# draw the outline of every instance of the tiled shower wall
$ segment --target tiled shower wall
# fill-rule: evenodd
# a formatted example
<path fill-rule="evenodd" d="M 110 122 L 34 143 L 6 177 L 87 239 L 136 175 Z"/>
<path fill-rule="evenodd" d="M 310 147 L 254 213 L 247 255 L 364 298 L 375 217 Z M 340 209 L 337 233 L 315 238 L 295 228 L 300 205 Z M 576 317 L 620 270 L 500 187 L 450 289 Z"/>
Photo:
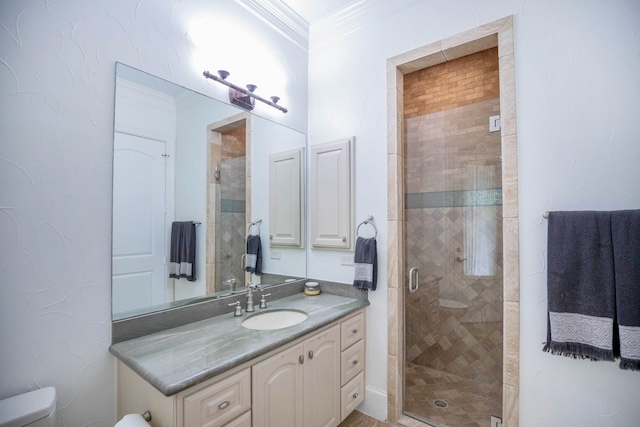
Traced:
<path fill-rule="evenodd" d="M 242 126 L 222 135 L 222 154 L 220 188 L 220 225 L 218 229 L 220 246 L 219 250 L 220 274 L 217 287 L 225 280 L 235 279 L 239 287 L 244 283 L 244 274 L 240 260 L 245 251 L 246 197 L 246 127 Z"/>
<path fill-rule="evenodd" d="M 421 288 L 416 292 L 405 294 L 406 307 L 405 348 L 407 361 L 489 384 L 502 384 L 502 212 L 500 132 L 489 133 L 489 116 L 499 115 L 498 66 L 496 49 L 492 49 L 405 76 L 405 132 L 407 144 L 405 171 L 406 207 L 406 271 L 413 267 L 419 268 Z M 493 250 L 483 254 L 490 261 L 486 272 L 479 276 L 465 270 L 465 237 L 469 223 L 465 216 L 473 209 L 489 240 L 495 243 Z M 441 307 L 440 299 L 447 299 L 465 304 L 469 309 L 453 310 Z M 482 176 L 479 180 L 473 178 L 479 170 Z"/>
<path fill-rule="evenodd" d="M 247 130 L 246 126 L 240 126 L 221 134 L 216 132 L 210 124 L 208 129 L 209 161 L 208 179 L 209 183 L 207 201 L 207 294 L 223 290 L 222 281 L 230 279 L 236 279 L 238 285 L 244 283 L 244 277 L 241 265 L 240 258 L 244 252 L 247 194 L 246 196 L 246 136 Z M 216 169 L 220 171 L 219 179 L 214 178 Z"/>

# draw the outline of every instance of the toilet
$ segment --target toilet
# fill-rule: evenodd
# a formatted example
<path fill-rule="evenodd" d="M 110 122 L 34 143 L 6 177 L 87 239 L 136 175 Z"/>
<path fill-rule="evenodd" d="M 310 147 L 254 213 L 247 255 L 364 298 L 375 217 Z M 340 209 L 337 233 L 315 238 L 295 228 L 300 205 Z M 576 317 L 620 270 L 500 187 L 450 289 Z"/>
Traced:
<path fill-rule="evenodd" d="M 0 400 L 0 427 L 54 427 L 56 419 L 56 391 L 54 387 L 47 387 L 5 399 Z"/>

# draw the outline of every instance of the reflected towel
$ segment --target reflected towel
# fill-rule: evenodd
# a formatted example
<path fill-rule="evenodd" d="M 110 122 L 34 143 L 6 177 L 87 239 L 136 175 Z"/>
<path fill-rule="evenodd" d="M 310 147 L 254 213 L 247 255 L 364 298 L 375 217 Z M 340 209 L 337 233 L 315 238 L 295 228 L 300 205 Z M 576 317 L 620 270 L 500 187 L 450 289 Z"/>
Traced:
<path fill-rule="evenodd" d="M 196 225 L 191 221 L 185 221 L 181 222 L 177 221 L 172 223 L 170 253 L 169 277 L 178 279 L 185 278 L 189 281 L 196 281 Z"/>
<path fill-rule="evenodd" d="M 614 338 L 615 294 L 613 252 L 609 212 L 582 211 L 584 212 L 550 212 L 548 220 L 548 317 L 547 340 L 543 350 L 556 354 L 596 360 L 614 360 Z"/>
<path fill-rule="evenodd" d="M 250 235 L 247 237 L 246 248 L 246 264 L 245 271 L 258 275 L 262 275 L 262 265 L 261 242 L 260 235 Z"/>
<path fill-rule="evenodd" d="M 615 271 L 615 283 L 617 318 L 619 329 L 620 355 L 621 359 L 620 364 L 620 369 L 640 371 L 640 210 L 628 210 L 611 212 L 611 228 L 613 244 L 613 252 Z"/>
<path fill-rule="evenodd" d="M 355 274 L 353 286 L 359 290 L 368 291 L 368 290 L 375 291 L 377 286 L 377 244 L 375 238 L 367 238 L 357 237 L 356 246 L 354 257 Z"/>

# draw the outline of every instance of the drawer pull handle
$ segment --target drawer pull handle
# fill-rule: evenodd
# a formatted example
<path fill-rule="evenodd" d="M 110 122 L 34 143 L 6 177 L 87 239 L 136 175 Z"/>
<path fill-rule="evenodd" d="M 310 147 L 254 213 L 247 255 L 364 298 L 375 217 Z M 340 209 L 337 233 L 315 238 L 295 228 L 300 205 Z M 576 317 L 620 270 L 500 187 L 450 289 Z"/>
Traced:
<path fill-rule="evenodd" d="M 358 364 L 358 360 L 354 360 L 352 363 L 353 365 L 357 365 Z"/>
<path fill-rule="evenodd" d="M 354 398 L 352 399 L 357 399 L 359 395 L 358 393 L 354 393 L 352 397 Z"/>
<path fill-rule="evenodd" d="M 310 351 L 309 351 L 308 355 L 309 359 L 313 359 L 314 354 L 312 350 Z"/>
<path fill-rule="evenodd" d="M 229 407 L 230 403 L 229 401 L 225 401 L 223 402 L 219 405 L 219 409 L 222 410 L 227 409 L 225 408 Z"/>
<path fill-rule="evenodd" d="M 302 364 L 304 363 L 304 355 L 300 355 L 299 358 L 299 363 Z"/>
<path fill-rule="evenodd" d="M 357 329 L 353 329 L 352 332 L 353 334 L 357 334 L 358 332 L 358 330 Z"/>

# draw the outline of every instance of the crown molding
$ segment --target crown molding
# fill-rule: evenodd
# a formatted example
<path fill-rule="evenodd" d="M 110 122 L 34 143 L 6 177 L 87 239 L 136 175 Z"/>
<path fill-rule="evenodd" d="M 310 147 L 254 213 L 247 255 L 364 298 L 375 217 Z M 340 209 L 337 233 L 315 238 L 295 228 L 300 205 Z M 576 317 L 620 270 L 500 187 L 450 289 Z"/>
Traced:
<path fill-rule="evenodd" d="M 396 0 L 392 1 L 384 0 L 360 0 L 345 7 L 317 21 L 314 21 L 310 28 L 310 32 L 311 44 L 310 49 L 320 48 L 326 44 L 331 43 L 368 25 L 404 9 L 422 0 Z"/>
<path fill-rule="evenodd" d="M 235 0 L 237 3 L 245 8 L 295 44 L 307 51 L 309 48 L 309 24 L 298 15 L 291 9 L 279 0 Z"/>

